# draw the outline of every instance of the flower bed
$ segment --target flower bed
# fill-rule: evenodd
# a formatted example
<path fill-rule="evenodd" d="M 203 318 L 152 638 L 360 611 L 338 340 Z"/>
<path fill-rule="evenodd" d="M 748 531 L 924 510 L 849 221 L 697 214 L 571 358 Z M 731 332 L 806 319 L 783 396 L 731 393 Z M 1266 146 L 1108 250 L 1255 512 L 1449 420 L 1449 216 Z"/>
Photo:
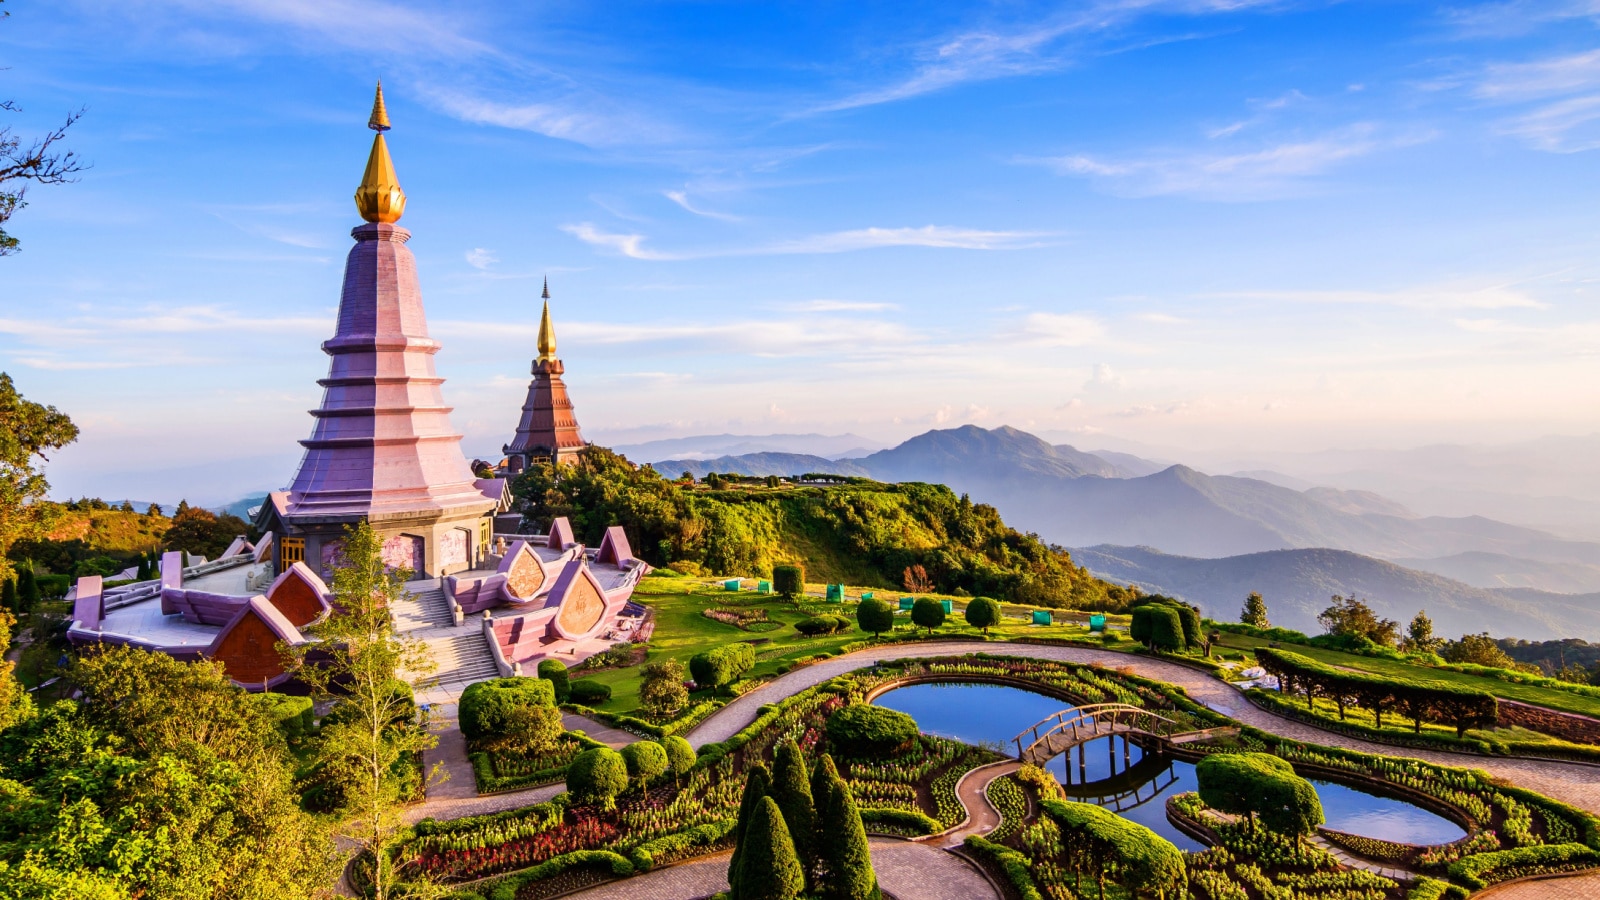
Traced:
<path fill-rule="evenodd" d="M 468 754 L 479 794 L 488 794 L 554 783 L 564 780 L 567 767 L 575 756 L 584 750 L 605 745 L 580 733 L 569 732 L 563 735 L 553 747 L 539 753 L 525 754 L 503 749 L 475 751 Z"/>
<path fill-rule="evenodd" d="M 1017 779 L 1010 774 L 993 779 L 986 788 L 987 799 L 1002 817 L 1001 823 L 987 835 L 989 840 L 1002 843 L 1021 828 L 1028 815 L 1029 805 L 1026 795 Z"/>

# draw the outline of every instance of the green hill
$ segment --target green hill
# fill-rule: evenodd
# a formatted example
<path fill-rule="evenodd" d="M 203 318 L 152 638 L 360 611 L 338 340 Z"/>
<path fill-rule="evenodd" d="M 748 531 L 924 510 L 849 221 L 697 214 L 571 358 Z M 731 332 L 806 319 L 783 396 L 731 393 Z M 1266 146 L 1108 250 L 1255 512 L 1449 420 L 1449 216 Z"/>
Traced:
<path fill-rule="evenodd" d="M 1066 552 L 1006 526 L 994 508 L 955 494 L 948 487 L 920 483 L 888 484 L 844 476 L 827 485 L 772 484 L 766 479 L 727 480 L 717 490 L 704 484 L 663 479 L 652 467 L 636 467 L 608 449 L 593 447 L 572 467 L 537 466 L 512 485 L 528 529 L 545 527 L 553 516 L 569 516 L 580 540 L 594 546 L 608 525 L 623 524 L 636 554 L 652 564 L 691 574 L 766 576 L 775 564 L 798 562 L 805 566 L 808 579 L 896 589 L 908 588 L 907 572 L 921 566 L 931 591 L 985 595 L 1029 604 L 1078 608 L 1122 608 L 1134 595 L 1086 573 Z"/>

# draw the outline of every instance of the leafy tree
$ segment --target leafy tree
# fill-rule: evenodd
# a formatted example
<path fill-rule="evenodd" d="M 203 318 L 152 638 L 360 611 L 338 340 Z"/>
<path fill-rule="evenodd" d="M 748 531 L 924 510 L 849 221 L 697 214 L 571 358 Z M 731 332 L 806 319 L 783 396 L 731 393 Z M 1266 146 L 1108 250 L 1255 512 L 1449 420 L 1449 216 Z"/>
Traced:
<path fill-rule="evenodd" d="M 678 735 L 671 735 L 663 739 L 662 743 L 668 758 L 668 765 L 674 776 L 675 781 L 691 770 L 696 762 L 697 754 L 692 744 L 686 739 Z"/>
<path fill-rule="evenodd" d="M 539 679 L 549 681 L 553 685 L 555 698 L 558 703 L 565 703 L 570 696 L 570 681 L 567 668 L 560 660 L 546 658 L 539 663 L 537 673 Z"/>
<path fill-rule="evenodd" d="M 608 811 L 615 807 L 615 797 L 628 787 L 628 769 L 624 757 L 615 750 L 603 747 L 590 749 L 578 754 L 568 766 L 566 781 L 567 788 L 579 803 L 599 803 Z"/>
<path fill-rule="evenodd" d="M 25 198 L 28 187 L 37 184 L 49 185 L 66 183 L 76 180 L 73 176 L 85 167 L 71 150 L 63 151 L 58 145 L 66 137 L 66 131 L 83 115 L 81 110 L 68 114 L 63 124 L 24 144 L 24 139 L 8 126 L 0 127 L 0 257 L 18 252 L 19 241 L 3 229 L 13 214 L 27 205 Z M 0 112 L 20 112 L 21 108 L 12 100 L 0 101 Z M 8 17 L 10 13 L 0 13 L 0 18 Z"/>
<path fill-rule="evenodd" d="M 904 713 L 868 703 L 855 703 L 838 709 L 831 714 L 826 723 L 826 733 L 831 746 L 846 756 L 855 757 L 885 757 L 907 748 L 915 741 L 920 732 L 915 720 Z"/>
<path fill-rule="evenodd" d="M 893 629 L 895 610 L 886 602 L 873 598 L 860 601 L 856 613 L 858 626 L 875 636 Z"/>
<path fill-rule="evenodd" d="M 1495 640 L 1486 633 L 1464 635 L 1459 641 L 1444 641 L 1440 654 L 1446 661 L 1454 663 L 1463 663 L 1498 668 L 1515 669 L 1519 668 L 1519 664 L 1503 651 Z"/>
<path fill-rule="evenodd" d="M 998 602 L 990 598 L 984 597 L 977 597 L 968 603 L 965 612 L 965 620 L 970 626 L 982 629 L 983 633 L 987 636 L 989 628 L 1000 624 L 1003 620 L 1002 608 Z"/>
<path fill-rule="evenodd" d="M 458 720 L 461 731 L 471 741 L 492 741 L 507 737 L 514 730 L 513 719 L 519 710 L 527 708 L 554 708 L 556 697 L 553 683 L 544 679 L 531 679 L 523 677 L 491 678 L 470 684 L 461 695 L 458 706 Z"/>
<path fill-rule="evenodd" d="M 812 871 L 816 862 L 816 850 L 813 839 L 816 828 L 816 814 L 805 761 L 797 744 L 791 738 L 780 744 L 776 752 L 771 794 L 781 810 L 796 851 L 806 871 Z"/>
<path fill-rule="evenodd" d="M 323 725 L 316 746 L 317 759 L 337 784 L 343 796 L 341 833 L 377 861 L 372 878 L 372 891 L 378 900 L 390 897 L 396 875 L 385 862 L 402 824 L 399 805 L 419 792 L 409 760 L 436 745 L 438 740 L 416 721 L 411 685 L 401 676 L 424 677 L 435 669 L 425 643 L 394 630 L 390 610 L 412 599 L 404 587 L 412 572 L 403 568 L 390 568 L 383 563 L 381 538 L 365 520 L 346 530 L 341 558 L 334 568 L 331 587 L 335 611 L 322 622 L 306 628 L 317 641 L 281 649 L 291 666 L 316 696 L 336 703 Z"/>
<path fill-rule="evenodd" d="M 735 845 L 729 861 L 728 878 L 731 888 L 732 900 L 738 900 L 738 891 L 741 886 L 740 869 L 745 846 L 744 837 L 770 787 L 770 775 L 766 765 L 758 760 L 749 766 L 733 833 Z"/>
<path fill-rule="evenodd" d="M 930 636 L 933 629 L 942 626 L 945 620 L 945 612 L 941 601 L 930 598 L 920 598 L 915 601 L 911 614 L 913 624 L 925 628 Z"/>
<path fill-rule="evenodd" d="M 187 507 L 176 513 L 161 541 L 168 550 L 178 550 L 212 559 L 219 557 L 235 538 L 248 532 L 249 526 L 242 519 L 226 513 L 219 516 L 201 507 Z"/>
<path fill-rule="evenodd" d="M 15 665 L 5 658 L 11 643 L 12 628 L 17 621 L 8 608 L 0 611 L 0 732 L 33 716 L 33 702 L 15 677 Z M 0 764 L 0 778 L 4 773 L 4 767 Z"/>
<path fill-rule="evenodd" d="M 773 567 L 773 587 L 781 595 L 786 598 L 792 598 L 804 594 L 804 572 L 803 567 L 797 564 L 788 564 Z"/>
<path fill-rule="evenodd" d="M 19 611 L 20 596 L 17 587 L 17 578 L 9 574 L 0 577 L 0 608 L 14 613 Z"/>
<path fill-rule="evenodd" d="M 1195 767 L 1200 797 L 1207 805 L 1224 812 L 1249 815 L 1253 825 L 1259 813 L 1263 825 L 1273 831 L 1298 837 L 1312 834 L 1324 821 L 1324 814 L 1313 786 L 1294 772 L 1292 765 L 1278 757 L 1263 753 L 1234 753 L 1209 755 Z"/>
<path fill-rule="evenodd" d="M 1403 643 L 1403 648 L 1409 652 L 1426 653 L 1435 652 L 1444 642 L 1434 636 L 1433 623 L 1424 610 L 1420 610 L 1411 621 L 1407 630 L 1407 635 Z"/>
<path fill-rule="evenodd" d="M 256 900 L 260 898 L 331 898 L 341 863 L 325 828 L 299 807 L 291 779 L 293 761 L 278 730 L 214 662 L 183 663 L 163 654 L 113 647 L 80 660 L 69 675 L 83 702 L 60 701 L 0 736 L 6 791 L 0 820 L 0 896 L 51 898 L 140 898 L 144 900 Z"/>
<path fill-rule="evenodd" d="M 743 850 L 740 861 L 738 887 L 732 892 L 733 900 L 795 900 L 805 888 L 803 869 L 781 811 L 772 796 L 762 798 L 740 840 Z"/>
<path fill-rule="evenodd" d="M 874 900 L 881 896 L 872 864 L 868 839 L 851 791 L 832 768 L 830 759 L 826 771 L 819 761 L 817 770 L 826 780 L 818 802 L 817 824 L 819 837 L 818 846 L 819 864 L 826 896 L 838 900 Z"/>
<path fill-rule="evenodd" d="M 1338 637 L 1364 639 L 1380 646 L 1391 647 L 1395 645 L 1399 632 L 1399 624 L 1393 620 L 1381 618 L 1362 600 L 1334 595 L 1330 606 L 1318 615 L 1318 622 L 1328 634 Z"/>
<path fill-rule="evenodd" d="M 18 613 L 28 613 L 34 611 L 42 600 L 41 591 L 33 563 L 29 562 L 18 568 L 17 576 L 18 596 Z"/>
<path fill-rule="evenodd" d="M 0 372 L 0 580 L 13 574 L 8 556 L 16 541 L 43 537 L 48 530 L 57 507 L 44 501 L 50 486 L 35 461 L 49 461 L 46 454 L 76 441 L 78 430 L 67 415 L 51 407 L 28 401 L 21 396 L 8 374 Z M 0 128 L 0 186 L 5 180 L 8 132 Z M 0 192 L 0 226 L 10 212 L 5 205 L 7 194 Z M 5 233 L 0 229 L 0 253 L 4 252 Z M 0 103 L 0 109 L 10 109 L 9 105 Z"/>
<path fill-rule="evenodd" d="M 914 593 L 927 593 L 932 591 L 934 586 L 924 566 L 920 564 L 916 564 L 905 569 L 903 573 L 902 583 L 907 591 Z"/>
<path fill-rule="evenodd" d="M 1263 629 L 1271 627 L 1266 604 L 1260 592 L 1251 592 L 1247 597 L 1240 614 L 1240 622 Z"/>
<path fill-rule="evenodd" d="M 150 503 L 145 514 L 152 517 L 162 517 L 164 514 L 162 507 L 158 504 Z"/>
<path fill-rule="evenodd" d="M 661 744 L 652 740 L 640 740 L 625 746 L 621 752 L 630 779 L 636 782 L 642 791 L 647 787 L 649 782 L 668 771 L 669 763 L 667 752 Z"/>
<path fill-rule="evenodd" d="M 688 692 L 684 682 L 686 674 L 683 664 L 675 659 L 667 659 L 646 665 L 643 669 L 643 680 L 639 692 L 640 704 L 652 714 L 661 717 L 669 716 L 684 706 L 688 699 Z"/>
<path fill-rule="evenodd" d="M 541 752 L 554 746 L 564 731 L 563 718 L 560 710 L 551 706 L 526 705 L 515 708 L 508 716 L 503 742 L 512 748 L 524 752 Z"/>

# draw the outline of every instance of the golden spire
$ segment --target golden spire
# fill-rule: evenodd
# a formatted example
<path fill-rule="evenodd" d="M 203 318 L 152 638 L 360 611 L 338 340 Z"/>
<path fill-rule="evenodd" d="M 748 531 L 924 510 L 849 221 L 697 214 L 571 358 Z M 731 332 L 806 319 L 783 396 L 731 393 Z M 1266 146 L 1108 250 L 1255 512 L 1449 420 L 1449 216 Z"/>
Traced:
<path fill-rule="evenodd" d="M 545 299 L 537 345 L 540 361 L 550 361 L 555 359 L 556 347 L 556 340 L 549 310 L 548 297 L 549 298 L 547 280 L 544 295 Z"/>
<path fill-rule="evenodd" d="M 355 199 L 360 215 L 368 222 L 394 223 L 402 217 L 406 203 L 406 196 L 400 185 L 382 133 L 389 130 L 390 126 L 384 103 L 380 81 L 377 89 L 368 127 L 376 132 L 363 178 L 355 194 Z"/>

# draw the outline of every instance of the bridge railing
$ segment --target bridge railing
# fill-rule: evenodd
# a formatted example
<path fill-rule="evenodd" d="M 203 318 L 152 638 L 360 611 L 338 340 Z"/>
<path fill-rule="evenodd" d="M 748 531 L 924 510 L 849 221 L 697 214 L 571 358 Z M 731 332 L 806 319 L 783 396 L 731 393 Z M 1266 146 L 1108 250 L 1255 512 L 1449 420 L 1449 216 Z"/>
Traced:
<path fill-rule="evenodd" d="M 1103 733 L 1117 733 L 1117 726 L 1122 723 L 1124 731 L 1138 731 L 1158 737 L 1169 737 L 1181 727 L 1178 722 L 1147 709 L 1119 703 L 1103 703 L 1066 709 L 1042 720 L 1013 738 L 1019 759 L 1025 759 L 1029 751 L 1042 743 L 1051 746 L 1048 742 L 1055 735 L 1071 729 L 1074 740 L 1072 744 L 1081 743 L 1083 729 L 1090 729 L 1090 739 Z M 1041 735 L 1038 729 L 1053 722 Z M 1025 737 L 1030 738 L 1026 746 L 1022 743 Z M 1102 733 L 1102 724 L 1107 727 Z"/>

